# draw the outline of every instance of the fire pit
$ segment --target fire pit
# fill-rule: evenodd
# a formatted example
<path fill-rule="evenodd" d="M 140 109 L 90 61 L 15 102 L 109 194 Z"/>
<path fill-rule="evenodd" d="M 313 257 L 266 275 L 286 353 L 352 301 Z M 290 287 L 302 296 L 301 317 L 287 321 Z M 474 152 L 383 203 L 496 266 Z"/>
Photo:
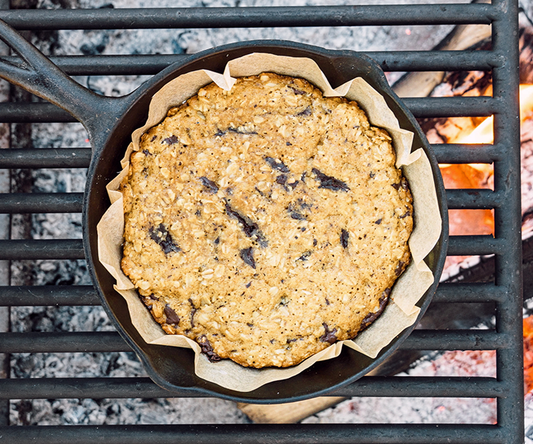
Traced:
<path fill-rule="evenodd" d="M 388 6 L 254 9 L 152 9 L 141 12 L 108 8 L 93 10 L 54 10 L 0 11 L 0 17 L 19 30 L 193 27 L 224 28 L 270 26 L 329 26 L 451 24 L 492 24 L 493 50 L 470 52 L 374 52 L 369 54 L 387 71 L 461 70 L 493 70 L 494 97 L 405 99 L 416 117 L 495 115 L 495 143 L 472 148 L 462 145 L 434 145 L 439 162 L 450 164 L 465 163 L 494 163 L 494 190 L 453 190 L 447 195 L 450 209 L 494 210 L 494 238 L 490 235 L 455 236 L 450 239 L 449 255 L 495 255 L 495 283 L 475 284 L 452 283 L 440 286 L 435 302 L 445 304 L 494 303 L 496 308 L 496 330 L 418 330 L 405 342 L 402 351 L 435 350 L 497 350 L 497 377 L 368 377 L 332 394 L 338 396 L 395 396 L 408 397 L 439 396 L 497 398 L 496 425 L 409 424 L 369 425 L 318 425 L 306 424 L 286 426 L 234 425 L 163 425 L 168 419 L 153 418 L 151 427 L 132 425 L 99 426 L 91 425 L 71 427 L 10 426 L 4 414 L 0 434 L 7 442 L 54 441 L 61 440 L 127 442 L 200 442 L 211 440 L 226 442 L 291 442 L 295 441 L 348 442 L 495 442 L 518 443 L 523 441 L 522 335 L 520 203 L 519 198 L 519 148 L 517 49 L 517 3 L 500 0 L 491 4 Z M 80 211 L 82 198 L 77 176 L 62 178 L 60 169 L 88 167 L 88 148 L 60 148 L 52 142 L 43 148 L 28 149 L 23 140 L 15 140 L 10 149 L 0 150 L 0 168 L 8 169 L 57 168 L 55 173 L 37 172 L 34 190 L 45 194 L 25 193 L 23 175 L 17 175 L 18 192 L 0 195 L 0 211 L 22 221 L 28 213 L 47 220 L 48 228 L 27 241 L 28 233 L 13 231 L 12 238 L 0 241 L 0 260 L 14 261 L 12 279 L 0 290 L 0 305 L 23 311 L 34 305 L 57 306 L 67 314 L 71 305 L 97 305 L 96 295 L 83 272 L 83 253 L 74 215 L 69 221 L 70 233 L 54 232 L 54 220 L 41 213 L 68 214 Z M 74 398 L 102 399 L 117 398 L 165 398 L 169 395 L 143 376 L 142 370 L 126 360 L 132 355 L 119 354 L 107 373 L 111 378 L 93 377 L 91 373 L 38 379 L 38 371 L 23 370 L 32 366 L 30 354 L 84 352 L 100 355 L 130 351 L 102 316 L 92 314 L 96 332 L 72 331 L 47 317 L 27 314 L 28 326 L 15 325 L 0 338 L 0 353 L 16 353 L 17 373 L 0 380 L 1 411 L 7 412 L 10 400 L 16 400 L 19 414 L 32 405 L 18 400 Z M 82 76 L 155 74 L 181 55 L 100 56 L 107 43 L 89 32 L 90 42 L 81 47 L 84 57 L 61 57 L 56 60 L 69 74 Z M 48 104 L 36 102 L 28 98 L 0 106 L 0 121 L 10 123 L 71 121 L 69 116 Z M 79 79 L 108 95 L 125 93 L 128 87 L 107 90 L 97 78 Z M 44 274 L 33 282 L 24 282 L 24 268 L 39 265 Z M 56 267 L 81 269 L 71 280 L 62 280 Z M 184 52 L 188 37 L 182 34 L 176 40 L 174 53 Z M 199 395 L 193 391 L 185 390 L 177 395 L 187 398 Z M 127 377 L 120 373 L 121 366 L 135 368 Z M 82 309 L 71 316 L 90 315 Z M 112 408 L 105 414 L 110 417 L 117 413 Z M 64 261 L 58 266 L 48 260 Z M 136 42 L 142 50 L 145 40 Z"/>

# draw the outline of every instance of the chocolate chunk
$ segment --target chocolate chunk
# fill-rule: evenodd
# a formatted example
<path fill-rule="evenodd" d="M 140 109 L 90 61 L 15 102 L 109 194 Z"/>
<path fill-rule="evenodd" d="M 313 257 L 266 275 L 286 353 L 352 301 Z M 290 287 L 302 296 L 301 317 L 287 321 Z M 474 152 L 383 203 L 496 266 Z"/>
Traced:
<path fill-rule="evenodd" d="M 218 237 L 214 240 L 214 244 L 217 245 L 220 243 L 220 238 Z"/>
<path fill-rule="evenodd" d="M 313 252 L 313 250 L 309 250 L 305 252 L 300 256 L 300 257 L 295 260 L 299 261 L 297 260 L 305 261 L 310 257 Z"/>
<path fill-rule="evenodd" d="M 288 178 L 287 175 L 283 174 L 276 177 L 276 183 L 277 183 L 284 186 L 286 183 Z"/>
<path fill-rule="evenodd" d="M 312 108 L 309 106 L 307 106 L 304 110 L 297 114 L 297 116 L 304 116 L 306 117 L 311 115 L 312 113 Z"/>
<path fill-rule="evenodd" d="M 394 183 L 390 185 L 394 188 L 394 189 L 399 190 L 399 189 L 401 186 L 401 184 L 399 183 Z"/>
<path fill-rule="evenodd" d="M 173 239 L 171 235 L 167 230 L 165 226 L 161 223 L 157 228 L 150 227 L 149 232 L 150 238 L 160 246 L 165 254 L 168 254 L 172 252 L 179 252 L 182 250 L 177 243 Z"/>
<path fill-rule="evenodd" d="M 171 136 L 162 140 L 162 142 L 163 142 L 170 145 L 175 144 L 177 144 L 179 141 L 179 139 L 174 135 Z"/>
<path fill-rule="evenodd" d="M 266 156 L 265 159 L 266 161 L 272 168 L 284 173 L 288 173 L 290 172 L 289 168 L 281 161 L 278 161 L 272 157 Z"/>
<path fill-rule="evenodd" d="M 217 132 L 213 135 L 218 136 L 220 137 L 225 135 L 227 133 L 219 129 L 217 129 Z"/>
<path fill-rule="evenodd" d="M 219 188 L 217 184 L 206 177 L 202 175 L 199 179 L 204 187 L 205 190 L 210 193 L 215 194 L 218 192 Z"/>
<path fill-rule="evenodd" d="M 166 322 L 169 324 L 178 325 L 180 321 L 180 319 L 176 312 L 169 306 L 171 305 L 166 304 L 164 309 L 164 313 L 166 317 Z"/>
<path fill-rule="evenodd" d="M 297 95 L 304 95 L 306 94 L 305 91 L 303 91 L 291 86 L 288 87 L 292 90 L 293 90 L 294 94 Z"/>
<path fill-rule="evenodd" d="M 343 191 L 348 192 L 350 189 L 347 184 L 342 181 L 331 176 L 326 175 L 317 169 L 313 167 L 312 171 L 320 182 L 319 188 L 324 188 L 329 189 L 335 191 Z"/>
<path fill-rule="evenodd" d="M 409 185 L 407 179 L 404 177 L 402 177 L 401 182 L 401 187 L 405 190 L 409 190 Z"/>
<path fill-rule="evenodd" d="M 327 342 L 331 344 L 335 343 L 337 340 L 336 334 L 337 330 L 335 327 L 333 330 L 329 330 L 328 324 L 324 323 L 322 324 L 325 330 L 325 333 L 319 338 L 321 342 Z"/>
<path fill-rule="evenodd" d="M 155 135 L 151 138 L 150 142 L 154 142 L 157 138 L 157 135 Z"/>
<path fill-rule="evenodd" d="M 370 325 L 381 315 L 385 308 L 389 299 L 391 292 L 391 288 L 386 288 L 383 292 L 379 300 L 379 306 L 377 311 L 373 313 L 366 315 L 361 324 L 359 332 L 363 331 L 365 329 Z"/>
<path fill-rule="evenodd" d="M 245 131 L 241 130 L 238 128 L 228 127 L 228 129 L 227 130 L 234 133 L 245 135 L 255 135 L 258 133 L 255 131 Z"/>
<path fill-rule="evenodd" d="M 343 229 L 341 230 L 340 241 L 342 246 L 345 250 L 348 246 L 349 237 L 349 233 L 347 230 Z"/>
<path fill-rule="evenodd" d="M 296 188 L 299 182 L 300 181 L 296 180 L 295 181 L 291 183 L 287 183 L 287 187 L 289 187 L 294 190 L 294 188 Z"/>
<path fill-rule="evenodd" d="M 210 362 L 217 362 L 221 360 L 220 356 L 217 355 L 214 351 L 209 341 L 205 335 L 202 335 L 197 339 L 197 343 L 200 345 L 202 353 L 204 353 L 207 357 Z"/>
<path fill-rule="evenodd" d="M 374 172 L 370 172 L 369 175 L 370 178 L 374 178 L 375 177 L 375 173 Z"/>
<path fill-rule="evenodd" d="M 313 246 L 316 246 L 318 242 L 316 239 L 313 239 Z"/>
<path fill-rule="evenodd" d="M 292 143 L 291 143 L 287 141 L 286 144 L 286 146 L 292 146 Z"/>
<path fill-rule="evenodd" d="M 236 219 L 242 226 L 245 235 L 251 238 L 255 238 L 262 248 L 268 246 L 268 243 L 262 232 L 259 229 L 258 225 L 250 219 L 236 211 L 230 206 L 228 202 L 225 202 L 225 209 L 227 214 L 232 217 Z"/>
<path fill-rule="evenodd" d="M 401 219 L 405 218 L 406 217 L 411 216 L 411 212 L 408 210 L 406 213 L 398 217 Z"/>
<path fill-rule="evenodd" d="M 253 251 L 252 247 L 251 247 L 244 249 L 240 250 L 240 256 L 246 264 L 250 266 L 255 269 L 256 268 L 256 264 L 253 255 Z"/>
<path fill-rule="evenodd" d="M 381 218 L 377 220 L 376 219 L 375 224 L 380 225 L 382 222 L 382 218 Z"/>
<path fill-rule="evenodd" d="M 146 149 L 143 149 L 142 151 L 145 156 L 153 155 Z M 154 137 L 156 137 L 155 135 Z"/>
<path fill-rule="evenodd" d="M 406 267 L 407 263 L 403 261 L 400 260 L 395 270 L 395 273 L 398 278 L 401 274 L 402 274 Z"/>
<path fill-rule="evenodd" d="M 188 300 L 191 305 L 192 309 L 191 314 L 191 328 L 194 328 L 194 316 L 197 310 L 191 298 L 188 299 Z"/>

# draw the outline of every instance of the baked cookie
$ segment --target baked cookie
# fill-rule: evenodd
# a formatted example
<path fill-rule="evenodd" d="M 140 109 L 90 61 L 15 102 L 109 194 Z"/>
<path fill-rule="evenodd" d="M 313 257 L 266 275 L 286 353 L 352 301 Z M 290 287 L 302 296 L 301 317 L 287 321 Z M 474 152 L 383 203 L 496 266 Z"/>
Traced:
<path fill-rule="evenodd" d="M 410 261 L 408 241 L 413 225 L 412 197 L 406 180 L 395 166 L 395 154 L 388 132 L 372 126 L 357 103 L 341 98 L 325 98 L 320 91 L 305 80 L 268 73 L 239 79 L 229 92 L 212 83 L 182 105 L 168 111 L 167 118 L 141 136 L 140 150 L 132 153 L 130 171 L 120 187 L 124 195 L 125 227 L 122 267 L 154 317 L 168 334 L 181 334 L 197 341 L 210 360 L 230 359 L 242 365 L 256 368 L 293 366 L 339 340 L 352 339 L 375 319 L 385 307 L 392 285 Z"/>

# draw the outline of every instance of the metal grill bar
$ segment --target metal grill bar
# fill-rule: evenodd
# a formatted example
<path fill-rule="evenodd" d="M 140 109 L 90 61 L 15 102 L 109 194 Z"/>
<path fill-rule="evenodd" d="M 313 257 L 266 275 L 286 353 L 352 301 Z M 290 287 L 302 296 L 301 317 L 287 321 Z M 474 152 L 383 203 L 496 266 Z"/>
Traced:
<path fill-rule="evenodd" d="M 84 168 L 88 167 L 91 159 L 91 148 L 61 148 L 59 149 L 0 149 L 0 168 Z"/>
<path fill-rule="evenodd" d="M 83 193 L 38 193 L 33 194 L 25 193 L 11 193 L 9 194 L 0 194 L 0 213 L 41 213 L 45 212 L 54 213 L 78 213 L 82 211 L 83 203 Z M 447 190 L 448 204 L 450 209 L 489 209 L 501 206 L 502 195 L 489 190 L 482 189 L 476 190 L 464 189 L 466 190 Z"/>
<path fill-rule="evenodd" d="M 0 240 L 0 260 L 24 260 L 47 259 L 84 259 L 84 253 L 82 240 L 76 239 L 56 239 L 54 240 Z"/>
<path fill-rule="evenodd" d="M 505 443 L 507 438 L 503 430 L 494 425 L 396 424 L 358 425 L 354 424 L 332 424 L 327 427 L 317 424 L 278 425 L 274 426 L 255 424 L 251 425 L 210 425 L 188 426 L 182 425 L 118 426 L 32 426 L 24 427 L 24 433 L 14 432 L 15 427 L 0 427 L 0 432 L 6 440 L 20 444 L 32 444 L 38 441 L 41 444 L 73 444 L 105 444 L 110 442 L 134 444 L 178 444 L 182 443 L 209 444 L 216 442 L 222 444 L 233 444 L 237 442 L 241 444 L 276 443 L 307 444 L 311 443 L 332 444 L 353 444 L 355 439 L 360 443 L 385 444 L 403 442 L 414 444 L 465 444 L 498 444 Z"/>
<path fill-rule="evenodd" d="M 501 159 L 505 154 L 506 146 L 494 145 L 440 144 L 442 145 L 432 145 L 432 147 L 439 163 L 493 163 L 493 162 Z"/>
<path fill-rule="evenodd" d="M 506 248 L 506 243 L 500 238 L 496 238 L 496 239 L 489 235 L 478 235 L 476 236 L 450 236 L 448 250 L 448 255 L 458 255 L 462 256 L 475 255 L 479 255 L 502 254 Z"/>
<path fill-rule="evenodd" d="M 498 109 L 498 105 L 495 100 L 489 97 L 451 97 L 449 98 L 426 98 L 420 99 L 416 98 L 404 99 L 405 103 L 416 117 L 453 117 L 476 116 L 489 116 L 495 113 Z M 0 121 L 11 123 L 38 123 L 61 122 L 78 122 L 65 111 L 49 103 L 0 103 Z"/>
<path fill-rule="evenodd" d="M 497 302 L 497 330 L 417 330 L 401 345 L 403 350 L 497 350 L 498 378 L 367 378 L 331 394 L 345 396 L 441 396 L 498 398 L 498 426 L 458 425 L 369 425 L 213 426 L 13 427 L 0 428 L 0 436 L 8 442 L 72 443 L 121 442 L 135 443 L 196 442 L 307 442 L 440 443 L 521 443 L 523 436 L 523 404 L 520 362 L 521 350 L 521 286 L 520 234 L 516 218 L 519 213 L 519 170 L 517 103 L 517 24 L 517 3 L 509 0 L 493 0 L 493 4 L 323 7 L 290 8 L 223 8 L 119 10 L 0 11 L 0 16 L 19 29 L 62 29 L 312 26 L 459 24 L 493 24 L 493 51 L 367 53 L 389 71 L 476 70 L 491 70 L 494 78 L 494 97 L 409 99 L 404 100 L 417 117 L 495 116 L 495 144 L 474 147 L 465 145 L 434 145 L 438 161 L 445 163 L 495 163 L 495 190 L 449 190 L 448 197 L 449 208 L 495 208 L 495 236 L 453 236 L 449 244 L 449 255 L 496 254 L 496 284 L 441 284 L 435 302 Z M 0 380 L 0 399 L 74 397 L 169 397 L 168 393 L 145 378 L 43 379 Z M 5 333 L 0 336 L 0 352 L 106 352 L 131 350 L 117 333 L 111 332 Z M 153 74 L 186 55 L 141 55 L 137 56 L 59 57 L 55 59 L 71 75 Z M 97 303 L 96 292 L 90 287 L 0 287 L 0 305 L 93 305 Z M 90 149 L 60 149 L 56 150 L 0 150 L 0 168 L 87 167 L 90 161 Z M 83 251 L 81 240 L 71 239 L 48 241 L 0 241 L 0 259 L 82 259 Z M 0 196 L 0 212 L 79 211 L 81 195 L 47 195 L 49 206 L 39 206 L 36 195 Z M 67 113 L 47 103 L 0 104 L 0 122 L 75 122 Z M 205 396 L 196 392 L 184 389 L 175 396 Z"/>
<path fill-rule="evenodd" d="M 491 284 L 455 284 L 448 284 L 444 283 L 439 285 L 437 292 L 434 299 L 435 302 L 445 302 L 449 303 L 458 302 L 477 302 L 500 301 L 507 297 L 507 293 L 505 288 Z"/>
<path fill-rule="evenodd" d="M 383 52 L 378 51 L 374 52 L 362 52 L 376 61 L 385 71 L 398 71 L 413 70 L 432 71 L 481 70 L 488 71 L 502 63 L 502 58 L 489 51 L 467 51 L 463 52 L 451 51 L 441 51 L 437 52 L 425 51 L 413 51 Z M 154 75 L 174 63 L 189 56 L 182 54 L 163 55 L 158 54 L 156 55 L 110 55 L 88 56 L 68 56 L 50 57 L 52 61 L 70 75 Z M 18 65 L 22 62 L 19 57 L 11 56 L 2 58 L 14 65 Z"/>
<path fill-rule="evenodd" d="M 386 5 L 387 14 L 372 6 L 279 7 L 219 8 L 191 8 L 123 9 L 115 10 L 112 15 L 106 9 L 76 10 L 6 10 L 0 12 L 0 18 L 15 28 L 27 30 L 68 29 L 101 29 L 116 28 L 120 29 L 149 28 L 199 28 L 274 27 L 345 26 L 395 25 L 478 24 L 488 24 L 501 11 L 488 5 L 482 4 L 451 5 L 439 7 L 428 5 Z"/>
<path fill-rule="evenodd" d="M 7 194 L 0 194 L 0 213 L 58 213 L 78 213 L 82 212 L 83 200 L 83 193 L 11 193 Z"/>
<path fill-rule="evenodd" d="M 90 397 L 94 399 L 111 398 L 134 398 L 141 397 L 145 398 L 166 397 L 198 397 L 197 393 L 184 389 L 172 394 L 158 386 L 148 378 L 38 378 L 33 379 L 0 380 L 0 399 L 16 398 L 18 393 L 31 393 L 33 399 Z M 458 397 L 493 398 L 504 395 L 503 385 L 494 378 L 478 377 L 379 377 L 367 376 L 357 383 L 349 385 L 331 393 L 330 396 L 338 396 L 353 397 L 357 396 L 372 397 Z"/>
<path fill-rule="evenodd" d="M 100 305 L 100 300 L 93 286 L 79 286 L 4 286 L 0 287 L 0 306 L 48 306 L 52 305 L 61 306 L 92 305 Z"/>
<path fill-rule="evenodd" d="M 127 351 L 130 347 L 124 348 L 125 344 L 117 333 L 113 332 L 34 332 L 30 333 L 0 333 L 0 353 L 12 353 L 21 352 L 25 353 L 64 352 L 94 352 Z M 411 350 L 497 350 L 507 346 L 509 338 L 494 331 L 485 330 L 416 330 L 401 344 L 400 349 Z"/>
<path fill-rule="evenodd" d="M 94 287 L 90 286 L 9 286 L 0 288 L 0 306 L 51 306 L 99 305 L 100 301 Z M 454 284 L 440 284 L 434 299 L 435 302 L 455 303 L 460 302 L 470 303 L 502 300 L 506 295 L 505 289 L 491 284 Z"/>
<path fill-rule="evenodd" d="M 447 201 L 450 209 L 492 209 L 501 206 L 503 199 L 503 193 L 498 193 L 488 189 L 449 189 L 447 192 Z"/>

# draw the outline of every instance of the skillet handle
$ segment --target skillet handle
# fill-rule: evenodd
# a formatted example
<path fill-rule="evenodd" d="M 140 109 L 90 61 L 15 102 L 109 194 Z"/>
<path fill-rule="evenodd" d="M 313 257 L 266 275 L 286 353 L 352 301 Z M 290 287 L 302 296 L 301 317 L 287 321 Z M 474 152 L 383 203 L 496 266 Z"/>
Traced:
<path fill-rule="evenodd" d="M 35 47 L 4 21 L 0 20 L 0 38 L 22 58 L 23 63 L 15 65 L 0 57 L 0 77 L 64 109 L 83 124 L 89 133 L 93 147 L 98 146 L 110 130 L 111 125 L 122 112 L 126 101 L 119 98 L 106 97 L 98 95 L 74 81 L 47 58 Z"/>

